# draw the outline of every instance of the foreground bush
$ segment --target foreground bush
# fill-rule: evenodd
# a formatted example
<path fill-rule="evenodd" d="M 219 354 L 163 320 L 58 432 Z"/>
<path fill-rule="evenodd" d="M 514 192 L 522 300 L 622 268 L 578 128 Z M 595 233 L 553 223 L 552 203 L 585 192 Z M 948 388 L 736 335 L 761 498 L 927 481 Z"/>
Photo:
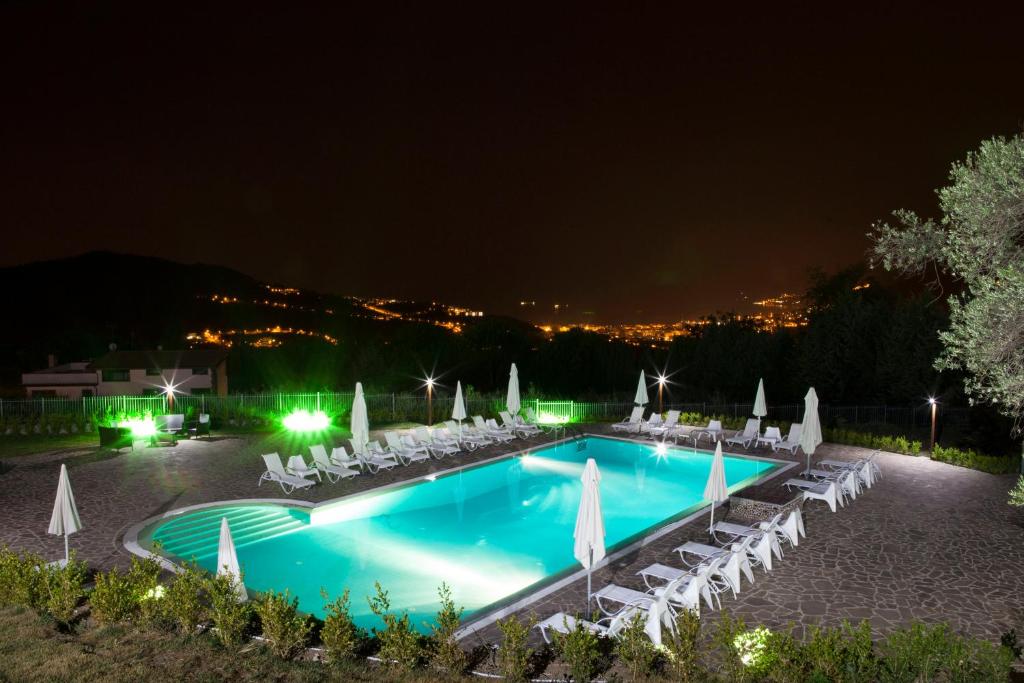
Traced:
<path fill-rule="evenodd" d="M 600 645 L 598 636 L 592 631 L 584 626 L 582 619 L 578 619 L 573 628 L 567 633 L 554 633 L 553 637 L 555 649 L 562 660 L 570 670 L 573 680 L 581 683 L 590 681 L 595 674 L 600 656 Z"/>
<path fill-rule="evenodd" d="M 184 563 L 179 571 L 171 582 L 166 588 L 162 602 L 167 614 L 176 625 L 180 632 L 186 635 L 193 635 L 204 618 L 205 611 L 203 591 L 207 582 L 206 573 L 194 561 Z"/>
<path fill-rule="evenodd" d="M 64 566 L 48 566 L 44 572 L 45 594 L 44 602 L 47 613 L 62 626 L 67 627 L 74 617 L 78 606 L 85 597 L 85 590 L 84 586 L 87 574 L 87 567 L 85 563 L 76 561 L 74 551 Z"/>
<path fill-rule="evenodd" d="M 260 595 L 255 608 L 260 620 L 263 637 L 272 653 L 283 659 L 292 659 L 301 652 L 306 645 L 311 626 L 307 618 L 299 614 L 297 609 L 298 599 L 291 597 L 287 589 L 284 593 L 269 591 Z"/>
<path fill-rule="evenodd" d="M 534 651 L 526 646 L 530 628 L 534 625 L 532 620 L 526 623 L 521 622 L 516 616 L 512 615 L 505 619 L 496 622 L 503 638 L 502 642 L 497 654 L 498 666 L 501 674 L 508 682 L 519 683 L 526 680 L 530 659 Z"/>
<path fill-rule="evenodd" d="M 327 660 L 331 662 L 343 662 L 355 660 L 360 643 L 360 637 L 359 632 L 351 617 L 350 611 L 349 590 L 345 589 L 341 596 L 325 605 L 326 614 L 323 627 L 320 634 Z M 328 595 L 324 589 L 321 593 L 325 600 Z"/>
<path fill-rule="evenodd" d="M 422 649 L 419 642 L 419 634 L 412 628 L 408 612 L 402 612 L 400 616 L 392 613 L 388 593 L 377 582 L 375 586 L 377 595 L 367 599 L 372 612 L 385 622 L 385 630 L 375 632 L 380 644 L 379 656 L 388 664 L 395 664 L 407 670 L 411 670 L 419 664 L 422 654 Z"/>
<path fill-rule="evenodd" d="M 456 608 L 451 595 L 451 589 L 443 582 L 438 591 L 441 607 L 436 618 L 436 623 L 430 625 L 431 631 L 431 662 L 437 667 L 453 675 L 460 675 L 465 671 L 467 664 L 466 655 L 455 636 L 460 624 L 461 616 L 463 612 L 463 608 Z"/>
<path fill-rule="evenodd" d="M 0 550 L 0 604 L 27 607 L 38 612 L 43 612 L 48 598 L 48 591 L 46 577 L 46 564 L 42 557 L 31 552 L 19 553 L 5 547 Z"/>
<path fill-rule="evenodd" d="M 251 604 L 247 601 L 240 601 L 236 591 L 237 580 L 229 575 L 218 575 L 214 574 L 207 577 L 205 583 L 205 591 L 209 601 L 209 615 L 213 622 L 217 639 L 225 648 L 237 648 L 244 643 L 252 618 L 253 612 Z"/>

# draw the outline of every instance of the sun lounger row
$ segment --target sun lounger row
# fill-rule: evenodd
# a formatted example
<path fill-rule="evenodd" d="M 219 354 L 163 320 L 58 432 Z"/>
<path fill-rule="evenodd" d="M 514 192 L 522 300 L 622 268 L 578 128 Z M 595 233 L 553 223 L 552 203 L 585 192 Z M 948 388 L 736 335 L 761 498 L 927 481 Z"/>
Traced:
<path fill-rule="evenodd" d="M 432 428 L 423 426 L 400 432 L 391 430 L 384 433 L 385 447 L 375 440 L 362 445 L 351 439 L 352 455 L 342 446 L 334 447 L 329 455 L 323 445 L 309 446 L 313 461 L 308 464 L 301 455 L 292 455 L 284 465 L 278 453 L 263 454 L 266 470 L 260 477 L 259 486 L 265 481 L 277 482 L 286 494 L 312 486 L 326 476 L 329 484 L 367 472 L 370 474 L 435 458 L 439 459 L 459 452 L 497 443 L 505 443 L 517 438 L 527 438 L 541 432 L 539 427 L 513 418 L 504 410 L 500 414 L 504 424 L 500 427 L 494 419 L 484 420 L 483 416 L 473 416 L 473 426 L 457 424 L 453 419 Z"/>
<path fill-rule="evenodd" d="M 610 583 L 592 595 L 604 618 L 591 622 L 560 612 L 537 624 L 546 642 L 551 642 L 551 632 L 566 633 L 580 623 L 598 635 L 613 637 L 640 612 L 656 619 L 672 632 L 675 626 L 675 618 L 680 610 L 687 609 L 699 613 L 702 601 L 709 609 L 720 608 L 722 593 L 731 593 L 734 597 L 741 592 L 743 577 L 751 584 L 754 580 L 754 568 L 760 567 L 766 572 L 771 571 L 773 559 L 782 559 L 784 545 L 796 546 L 805 534 L 801 512 L 798 507 L 785 515 L 779 513 L 769 520 L 752 525 L 718 522 L 713 526 L 713 538 L 720 546 L 689 541 L 673 550 L 679 555 L 681 567 L 654 563 L 638 572 L 646 588 L 640 590 Z"/>
<path fill-rule="evenodd" d="M 792 478 L 783 483 L 789 490 L 797 489 L 803 492 L 803 500 L 822 500 L 828 504 L 832 512 L 837 512 L 837 507 L 845 507 L 848 501 L 852 501 L 867 488 L 871 488 L 882 475 L 876 460 L 878 451 L 874 451 L 870 457 L 856 461 L 823 460 L 818 463 L 818 467 L 801 473 L 803 478 Z"/>

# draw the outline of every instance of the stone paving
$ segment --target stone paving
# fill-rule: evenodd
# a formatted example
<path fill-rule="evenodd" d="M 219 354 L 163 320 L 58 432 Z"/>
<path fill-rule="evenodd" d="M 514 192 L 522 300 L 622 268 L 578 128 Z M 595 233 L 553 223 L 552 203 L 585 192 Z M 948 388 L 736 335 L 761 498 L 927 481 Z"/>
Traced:
<path fill-rule="evenodd" d="M 798 635 L 808 626 L 869 619 L 877 635 L 913 620 L 948 621 L 959 632 L 995 640 L 1010 627 L 1024 633 L 1024 513 L 1005 504 L 1014 476 L 995 476 L 910 456 L 880 454 L 883 479 L 846 508 L 833 515 L 824 504 L 813 500 L 804 506 L 807 537 L 766 575 L 759 569 L 753 585 L 745 584 L 739 598 L 725 597 L 724 607 L 748 621 L 781 628 L 792 622 Z M 91 450 L 13 458 L 0 476 L 0 543 L 56 558 L 63 553 L 63 540 L 46 534 L 60 462 L 67 462 L 84 530 L 71 537 L 71 547 L 95 568 L 127 565 L 130 556 L 121 544 L 125 530 L 141 520 L 174 508 L 207 502 L 247 498 L 285 498 L 277 485 L 256 486 L 263 467 L 259 454 L 269 449 L 266 435 L 240 435 L 181 442 L 175 447 L 148 448 L 109 457 Z M 316 502 L 545 443 L 545 436 L 377 474 L 315 487 L 290 497 Z M 671 549 L 689 539 L 706 540 L 706 514 L 691 523 L 595 572 L 594 588 L 613 582 L 642 589 L 637 570 L 652 563 L 679 564 Z M 585 605 L 585 580 L 577 581 L 523 610 L 543 618 L 558 610 L 577 611 Z M 786 475 L 744 491 L 742 497 L 781 503 L 792 498 L 780 485 Z M 868 454 L 862 449 L 824 444 L 819 456 L 852 459 Z M 467 645 L 499 640 L 492 625 L 469 635 Z"/>

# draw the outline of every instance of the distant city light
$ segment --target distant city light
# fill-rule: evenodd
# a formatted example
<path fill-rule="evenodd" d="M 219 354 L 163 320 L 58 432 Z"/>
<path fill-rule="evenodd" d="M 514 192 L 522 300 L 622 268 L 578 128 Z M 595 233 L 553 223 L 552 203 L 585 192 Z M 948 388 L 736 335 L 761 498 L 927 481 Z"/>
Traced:
<path fill-rule="evenodd" d="M 313 432 L 326 430 L 330 424 L 330 418 L 322 411 L 318 410 L 312 413 L 304 409 L 296 409 L 282 419 L 282 424 L 288 430 L 294 432 Z"/>

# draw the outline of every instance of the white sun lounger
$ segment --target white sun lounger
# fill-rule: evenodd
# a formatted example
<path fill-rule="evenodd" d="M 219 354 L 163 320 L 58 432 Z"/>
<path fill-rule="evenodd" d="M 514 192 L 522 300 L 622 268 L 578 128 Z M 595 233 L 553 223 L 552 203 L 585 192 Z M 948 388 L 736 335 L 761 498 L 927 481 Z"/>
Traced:
<path fill-rule="evenodd" d="M 275 452 L 262 455 L 267 469 L 261 476 L 258 483 L 258 487 L 265 481 L 271 481 L 279 483 L 285 494 L 289 494 L 298 488 L 307 488 L 313 486 L 315 482 L 286 472 L 282 464 L 279 454 Z"/>
<path fill-rule="evenodd" d="M 740 592 L 741 584 L 740 579 L 741 573 L 746 576 L 749 582 L 753 583 L 754 578 L 749 556 L 750 547 L 754 540 L 755 536 L 746 536 L 740 541 L 725 547 L 714 546 L 690 541 L 674 549 L 680 556 L 681 561 L 688 567 L 697 567 L 715 557 L 727 557 L 725 564 L 720 569 L 720 573 L 730 585 L 734 595 Z M 688 560 L 688 555 L 698 559 L 695 563 Z"/>
<path fill-rule="evenodd" d="M 536 426 L 522 422 L 518 422 L 506 411 L 500 411 L 499 415 L 505 428 L 525 438 L 538 434 L 542 431 Z"/>
<path fill-rule="evenodd" d="M 650 438 L 666 438 L 674 434 L 679 426 L 678 422 L 681 411 L 677 410 L 669 410 L 665 418 L 658 426 L 649 428 L 647 431 Z"/>
<path fill-rule="evenodd" d="M 330 460 L 332 464 L 336 464 L 346 468 L 352 469 L 357 468 L 362 471 L 364 467 L 363 463 L 356 458 L 351 457 L 342 445 L 337 447 L 333 447 L 330 456 Z"/>
<path fill-rule="evenodd" d="M 476 430 L 494 441 L 507 442 L 512 441 L 515 437 L 506 430 L 502 430 L 495 424 L 493 429 L 479 414 L 472 417 Z"/>
<path fill-rule="evenodd" d="M 723 521 L 716 523 L 712 529 L 712 534 L 718 542 L 730 543 L 741 538 L 749 536 L 753 537 L 748 548 L 748 555 L 754 559 L 768 571 L 772 570 L 772 556 L 782 559 L 782 550 L 776 532 L 776 528 L 782 518 L 782 513 L 777 513 L 770 521 L 751 526 L 732 523 Z M 719 539 L 719 535 L 723 535 L 725 539 Z"/>
<path fill-rule="evenodd" d="M 425 460 L 429 460 L 430 456 L 426 448 L 411 446 L 404 444 L 397 433 L 388 430 L 385 434 L 385 439 L 389 453 L 395 456 L 402 464 L 407 465 L 411 463 Z"/>
<path fill-rule="evenodd" d="M 664 616 L 663 624 L 671 633 L 675 634 L 675 614 L 669 605 L 667 599 L 662 598 L 660 604 L 656 605 L 649 600 L 649 596 L 645 595 L 645 599 L 639 604 L 626 605 L 614 614 L 593 622 L 578 618 L 563 612 L 559 612 L 536 624 L 535 628 L 539 629 L 545 642 L 549 644 L 553 642 L 551 632 L 566 634 L 576 629 L 578 625 L 599 636 L 613 638 L 619 635 L 623 629 L 629 625 L 637 615 L 646 613 L 649 608 L 654 607 L 661 610 Z"/>
<path fill-rule="evenodd" d="M 638 433 L 645 434 L 649 434 L 651 430 L 659 428 L 663 423 L 663 419 L 661 413 L 653 412 L 646 421 L 641 421 L 638 425 Z"/>
<path fill-rule="evenodd" d="M 756 419 L 747 419 L 744 430 L 725 440 L 725 443 L 740 445 L 745 448 L 749 448 L 751 444 L 759 437 L 759 421 Z"/>
<path fill-rule="evenodd" d="M 850 468 L 848 469 L 833 470 L 823 469 L 813 469 L 803 472 L 803 476 L 809 477 L 818 481 L 834 481 L 841 486 L 844 495 L 852 500 L 856 500 L 857 495 L 861 492 L 860 483 L 860 469 Z M 861 468 L 865 466 L 865 463 L 860 463 Z"/>
<path fill-rule="evenodd" d="M 359 446 L 354 440 L 350 439 L 351 444 L 356 458 L 368 469 L 370 473 L 375 473 L 382 469 L 390 469 L 396 467 L 399 463 L 395 460 L 389 457 L 384 457 L 376 453 L 371 453 L 369 449 L 360 451 Z"/>
<path fill-rule="evenodd" d="M 478 447 L 486 446 L 492 443 L 491 439 L 475 430 L 473 427 L 464 425 L 461 428 L 453 419 L 445 422 L 447 428 L 449 433 L 458 438 L 461 443 L 469 450 L 474 450 Z"/>
<path fill-rule="evenodd" d="M 313 459 L 316 468 L 327 476 L 329 482 L 333 483 L 343 478 L 350 478 L 358 475 L 359 471 L 336 464 L 332 463 L 323 445 L 312 445 L 310 449 Z"/>
<path fill-rule="evenodd" d="M 722 558 L 715 558 L 693 571 L 671 572 L 672 568 L 662 565 L 653 565 L 638 573 L 648 572 L 643 578 L 646 584 L 650 586 L 649 580 L 656 577 L 658 572 L 673 573 L 672 577 L 666 580 L 665 585 L 652 587 L 647 593 L 613 584 L 609 584 L 594 594 L 599 609 L 606 614 L 610 613 L 604 603 L 648 605 L 656 599 L 666 597 L 669 605 L 689 609 L 699 613 L 701 596 L 710 608 L 714 610 L 714 600 L 718 591 L 713 591 L 710 583 L 711 577 L 717 575 L 722 562 Z"/>
<path fill-rule="evenodd" d="M 773 451 L 786 450 L 794 455 L 796 451 L 800 446 L 800 438 L 802 430 L 802 423 L 793 423 L 790 427 L 789 431 L 785 439 L 773 445 Z"/>
<path fill-rule="evenodd" d="M 712 444 L 722 439 L 724 433 L 721 421 L 711 419 L 706 427 L 695 429 L 690 432 L 688 436 L 692 437 L 696 446 L 702 437 L 707 436 Z"/>
<path fill-rule="evenodd" d="M 615 431 L 635 432 L 639 430 L 639 426 L 643 416 L 644 409 L 641 405 L 633 408 L 631 415 L 620 422 L 611 424 L 611 428 Z"/>
<path fill-rule="evenodd" d="M 287 473 L 304 478 L 309 478 L 316 477 L 322 484 L 322 479 L 319 470 L 315 467 L 309 466 L 301 455 L 294 455 L 289 457 L 285 469 Z"/>
<path fill-rule="evenodd" d="M 440 439 L 434 439 L 425 425 L 414 429 L 415 437 L 417 442 L 422 445 L 426 445 L 430 452 L 435 458 L 440 459 L 446 455 L 452 455 L 458 452 L 458 448 L 447 444 Z"/>
<path fill-rule="evenodd" d="M 834 513 L 837 509 L 837 502 L 840 506 L 844 506 L 844 501 L 835 481 L 817 482 L 799 479 L 788 479 L 784 484 L 788 489 L 796 488 L 802 490 L 804 500 L 811 500 L 813 499 L 825 501 Z"/>
<path fill-rule="evenodd" d="M 764 444 L 768 445 L 774 451 L 777 445 L 782 442 L 782 437 L 780 429 L 774 426 L 770 426 L 765 428 L 765 433 L 757 438 L 757 446 Z"/>

